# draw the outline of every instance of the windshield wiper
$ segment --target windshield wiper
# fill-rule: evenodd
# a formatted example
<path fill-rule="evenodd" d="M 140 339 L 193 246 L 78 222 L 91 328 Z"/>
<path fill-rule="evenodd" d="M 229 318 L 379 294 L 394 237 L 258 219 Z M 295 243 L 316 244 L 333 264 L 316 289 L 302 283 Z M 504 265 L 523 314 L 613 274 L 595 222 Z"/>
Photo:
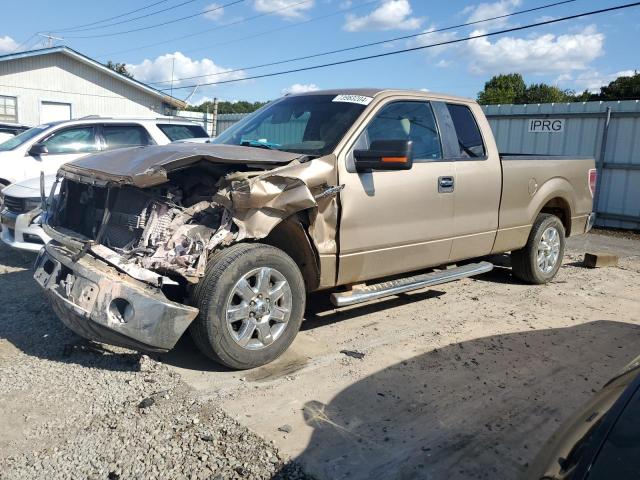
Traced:
<path fill-rule="evenodd" d="M 252 147 L 269 149 L 270 150 L 277 149 L 281 146 L 280 144 L 263 141 L 253 140 L 244 140 L 246 141 L 241 141 L 241 146 L 247 146 Z"/>

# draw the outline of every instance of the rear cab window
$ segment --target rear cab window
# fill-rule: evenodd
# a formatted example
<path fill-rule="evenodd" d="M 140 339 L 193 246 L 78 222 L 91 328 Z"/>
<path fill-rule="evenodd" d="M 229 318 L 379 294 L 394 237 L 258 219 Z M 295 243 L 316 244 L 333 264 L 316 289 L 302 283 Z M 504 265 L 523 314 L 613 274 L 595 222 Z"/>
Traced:
<path fill-rule="evenodd" d="M 203 138 L 209 136 L 204 129 L 204 128 L 198 125 L 167 124 L 157 124 L 157 126 L 170 141 L 174 141 L 195 138 Z"/>
<path fill-rule="evenodd" d="M 474 116 L 469 107 L 465 105 L 448 103 L 446 105 L 454 126 L 457 137 L 459 152 L 459 158 L 463 159 L 468 158 L 486 158 L 486 152 L 481 133 Z"/>

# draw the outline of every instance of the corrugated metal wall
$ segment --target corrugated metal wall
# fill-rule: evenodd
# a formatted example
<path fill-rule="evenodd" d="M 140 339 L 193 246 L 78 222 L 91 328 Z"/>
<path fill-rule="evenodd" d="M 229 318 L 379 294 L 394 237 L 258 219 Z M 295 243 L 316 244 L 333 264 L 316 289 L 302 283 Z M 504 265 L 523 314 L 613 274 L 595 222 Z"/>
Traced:
<path fill-rule="evenodd" d="M 599 190 L 597 198 L 598 225 L 626 229 L 640 229 L 640 101 L 621 101 L 617 102 L 594 102 L 559 104 L 519 105 L 493 105 L 484 107 L 500 151 L 507 153 L 519 153 L 582 156 L 590 156 L 596 159 L 599 176 Z M 562 132 L 529 132 L 529 119 L 563 119 L 564 127 Z M 603 141 L 606 129 L 606 138 L 603 152 Z"/>
<path fill-rule="evenodd" d="M 217 120 L 217 133 L 219 134 L 249 114 L 219 114 Z"/>

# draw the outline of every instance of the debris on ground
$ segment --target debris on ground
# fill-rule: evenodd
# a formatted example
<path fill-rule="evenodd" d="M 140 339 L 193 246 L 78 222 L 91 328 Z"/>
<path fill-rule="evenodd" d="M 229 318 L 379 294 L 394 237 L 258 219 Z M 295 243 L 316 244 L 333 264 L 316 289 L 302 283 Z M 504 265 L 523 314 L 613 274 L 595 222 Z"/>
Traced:
<path fill-rule="evenodd" d="M 278 430 L 279 431 L 286 433 L 291 433 L 293 429 L 291 426 L 291 425 L 286 424 L 279 427 Z"/>
<path fill-rule="evenodd" d="M 617 266 L 619 259 L 617 255 L 606 253 L 600 252 L 594 253 L 585 253 L 583 265 L 588 268 L 599 268 L 604 267 Z"/>
<path fill-rule="evenodd" d="M 358 359 L 362 359 L 366 356 L 365 355 L 364 353 L 352 350 L 342 350 L 339 352 L 347 356 Z"/>

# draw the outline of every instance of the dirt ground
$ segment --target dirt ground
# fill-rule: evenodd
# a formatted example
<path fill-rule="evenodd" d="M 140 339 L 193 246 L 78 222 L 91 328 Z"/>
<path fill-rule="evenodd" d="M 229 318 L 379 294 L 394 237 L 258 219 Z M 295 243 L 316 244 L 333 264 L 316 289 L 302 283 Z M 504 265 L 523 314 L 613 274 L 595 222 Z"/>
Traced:
<path fill-rule="evenodd" d="M 199 401 L 213 403 L 259 436 L 273 442 L 284 456 L 297 460 L 307 473 L 321 479 L 425 478 L 430 479 L 480 478 L 517 479 L 554 429 L 640 351 L 640 240 L 597 233 L 570 239 L 562 270 L 552 284 L 537 287 L 521 284 L 511 276 L 506 256 L 490 259 L 499 265 L 489 274 L 357 307 L 335 310 L 323 294 L 311 296 L 302 330 L 291 349 L 275 363 L 247 372 L 225 371 L 198 354 L 189 338 L 183 338 L 173 352 L 153 358 L 179 378 Z M 51 316 L 27 270 L 28 262 L 0 247 L 0 285 L 7 301 L 0 316 L 0 366 L 38 356 L 39 365 L 56 363 L 56 403 L 50 406 L 37 387 L 23 392 L 16 398 L 0 393 L 0 458 L 35 449 L 32 432 L 46 424 L 49 415 L 71 415 L 64 396 L 65 372 L 78 364 L 43 353 L 43 343 L 60 341 L 53 330 L 65 328 L 60 324 L 42 322 Z M 584 252 L 602 251 L 620 254 L 620 266 L 593 270 L 579 266 Z M 100 384 L 89 387 L 84 402 L 100 404 Z M 24 324 L 23 336 L 6 327 L 7 322 Z M 82 409 L 82 398 L 69 394 L 76 406 Z M 340 351 L 363 353 L 363 358 L 355 358 Z M 100 376 L 103 363 L 90 366 Z M 112 380 L 103 377 L 103 389 Z"/>

